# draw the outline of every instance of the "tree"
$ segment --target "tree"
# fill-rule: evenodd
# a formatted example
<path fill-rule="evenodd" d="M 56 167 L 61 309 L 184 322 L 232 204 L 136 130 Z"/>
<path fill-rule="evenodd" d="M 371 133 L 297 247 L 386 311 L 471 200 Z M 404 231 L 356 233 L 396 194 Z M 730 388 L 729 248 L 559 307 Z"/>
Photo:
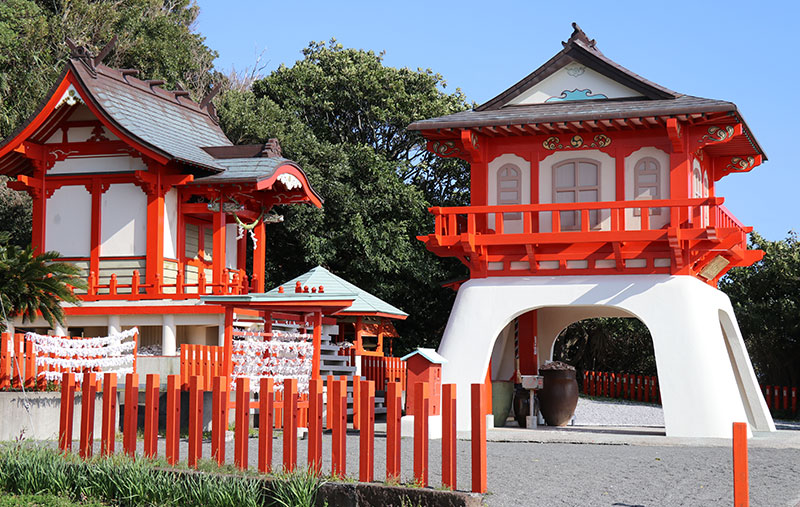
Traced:
<path fill-rule="evenodd" d="M 217 53 L 205 46 L 203 37 L 191 29 L 198 14 L 198 7 L 190 0 L 4 0 L 0 5 L 0 128 L 0 138 L 6 137 L 33 112 L 57 78 L 69 56 L 69 49 L 64 42 L 67 37 L 97 53 L 116 34 L 119 42 L 103 62 L 113 67 L 139 69 L 148 79 L 162 79 L 171 87 L 181 84 L 197 98 L 205 93 L 213 80 L 212 65 Z"/>
<path fill-rule="evenodd" d="M 262 143 L 271 137 L 279 138 L 285 156 L 299 162 L 326 202 L 321 210 L 293 205 L 280 211 L 286 218 L 285 223 L 269 227 L 268 277 L 274 285 L 319 264 L 410 313 L 410 318 L 398 327 L 404 340 L 399 349 L 420 345 L 438 345 L 455 294 L 439 285 L 446 280 L 466 276 L 466 271 L 456 260 L 439 258 L 426 251 L 415 235 L 430 233 L 434 221 L 427 211 L 429 205 L 462 204 L 468 201 L 468 169 L 463 161 L 438 159 L 423 149 L 423 138 L 405 127 L 416 119 L 449 114 L 469 107 L 460 91 L 445 94 L 443 78 L 429 70 L 394 69 L 383 64 L 382 55 L 369 51 L 346 49 L 332 40 L 329 44 L 312 43 L 303 52 L 304 58 L 291 67 L 283 66 L 252 85 L 252 91 L 232 90 L 223 94 L 217 104 L 222 128 L 234 142 Z"/>
<path fill-rule="evenodd" d="M 750 248 L 764 250 L 764 258 L 751 266 L 734 268 L 720 280 L 720 287 L 730 298 L 759 382 L 781 385 L 800 385 L 800 284 L 800 242 L 796 233 L 791 231 L 785 239 L 778 241 L 769 241 L 754 232 L 750 237 Z"/>
<path fill-rule="evenodd" d="M 5 321 L 21 315 L 23 321 L 33 321 L 39 313 L 53 328 L 56 322 L 63 323 L 64 315 L 60 302 L 78 303 L 79 299 L 72 293 L 72 288 L 85 288 L 85 282 L 80 278 L 81 270 L 72 264 L 58 261 L 60 254 L 56 252 L 46 252 L 35 256 L 30 246 L 24 248 L 8 244 L 9 234 L 1 234 L 0 239 L 0 299 L 3 319 L 0 324 L 5 330 Z"/>

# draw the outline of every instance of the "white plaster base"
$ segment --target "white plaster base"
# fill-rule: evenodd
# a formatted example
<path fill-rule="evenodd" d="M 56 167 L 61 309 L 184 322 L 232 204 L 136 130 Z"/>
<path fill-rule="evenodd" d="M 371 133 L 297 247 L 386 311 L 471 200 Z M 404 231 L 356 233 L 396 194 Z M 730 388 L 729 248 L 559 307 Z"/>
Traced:
<path fill-rule="evenodd" d="M 441 415 L 432 415 L 428 417 L 428 436 L 429 440 L 438 440 L 442 438 L 442 420 Z M 401 417 L 401 437 L 414 437 L 414 415 L 406 415 Z"/>
<path fill-rule="evenodd" d="M 529 310 L 543 308 L 540 314 L 540 361 L 549 358 L 555 338 L 566 325 L 584 318 L 609 315 L 637 317 L 649 328 L 653 341 L 667 436 L 731 438 L 732 422 L 745 421 L 755 431 L 775 431 L 774 424 L 762 396 L 729 300 L 725 294 L 690 276 L 650 275 L 621 275 L 615 276 L 499 277 L 470 280 L 460 288 L 438 351 L 449 362 L 443 365 L 442 383 L 455 383 L 460 394 L 457 405 L 459 432 L 470 429 L 470 384 L 483 383 L 496 338 L 510 321 Z"/>

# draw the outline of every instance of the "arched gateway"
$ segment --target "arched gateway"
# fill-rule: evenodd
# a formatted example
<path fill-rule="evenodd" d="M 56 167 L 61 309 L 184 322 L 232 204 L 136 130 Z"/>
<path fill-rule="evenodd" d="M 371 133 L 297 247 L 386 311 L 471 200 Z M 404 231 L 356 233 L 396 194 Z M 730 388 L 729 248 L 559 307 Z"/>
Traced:
<path fill-rule="evenodd" d="M 436 218 L 434 234 L 419 237 L 434 254 L 459 258 L 470 270 L 470 279 L 461 285 L 438 352 L 449 361 L 443 367 L 443 382 L 458 384 L 458 429 L 470 428 L 469 384 L 484 382 L 498 335 L 516 318 L 518 322 L 520 372 L 535 375 L 540 360 L 549 359 L 554 339 L 566 325 L 584 318 L 599 316 L 637 317 L 652 334 L 668 436 L 730 437 L 731 421 L 748 421 L 756 431 L 775 431 L 760 391 L 728 298 L 715 288 L 719 280 L 731 267 L 751 265 L 764 253 L 747 249 L 746 235 L 751 231 L 732 216 L 715 192 L 715 182 L 733 172 L 746 172 L 760 164 L 765 155 L 733 103 L 683 95 L 646 80 L 606 58 L 576 25 L 562 51 L 526 78 L 475 110 L 416 122 L 409 127 L 428 138 L 428 149 L 440 156 L 463 158 L 471 163 L 471 206 L 430 209 Z"/>

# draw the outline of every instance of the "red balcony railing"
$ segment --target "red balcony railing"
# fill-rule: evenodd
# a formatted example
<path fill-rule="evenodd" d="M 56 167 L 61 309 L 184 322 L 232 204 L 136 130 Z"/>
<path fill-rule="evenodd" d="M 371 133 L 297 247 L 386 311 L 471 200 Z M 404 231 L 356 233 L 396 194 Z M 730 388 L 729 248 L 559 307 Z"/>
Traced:
<path fill-rule="evenodd" d="M 621 270 L 633 267 L 640 272 L 676 272 L 687 269 L 696 274 L 717 256 L 724 255 L 731 265 L 748 265 L 761 257 L 760 252 L 747 251 L 746 235 L 752 229 L 742 225 L 722 204 L 725 199 L 718 197 L 687 199 L 619 201 L 435 208 L 429 210 L 435 217 L 434 234 L 419 237 L 430 250 L 442 256 L 455 256 L 471 268 L 473 276 L 494 270 L 501 274 L 519 274 L 520 270 L 546 272 L 571 267 L 566 263 L 580 260 L 583 268 Z M 542 269 L 539 265 L 540 260 L 559 264 Z M 520 262 L 527 263 L 528 268 L 519 268 Z"/>

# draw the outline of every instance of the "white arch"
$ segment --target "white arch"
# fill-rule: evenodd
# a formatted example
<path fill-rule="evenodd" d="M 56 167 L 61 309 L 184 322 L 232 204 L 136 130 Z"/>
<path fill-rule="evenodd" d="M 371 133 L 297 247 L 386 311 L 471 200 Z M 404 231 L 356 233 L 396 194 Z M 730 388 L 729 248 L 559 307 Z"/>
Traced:
<path fill-rule="evenodd" d="M 602 307 L 611 307 L 636 317 L 648 327 L 652 337 L 658 371 L 667 435 L 691 437 L 730 437 L 732 421 L 749 421 L 755 431 L 774 431 L 774 426 L 765 405 L 750 401 L 747 412 L 741 400 L 760 396 L 750 362 L 738 364 L 744 384 L 748 385 L 741 395 L 720 324 L 720 311 L 733 315 L 729 300 L 723 293 L 689 276 L 651 275 L 621 275 L 615 276 L 499 277 L 470 280 L 460 288 L 438 351 L 449 362 L 443 366 L 443 383 L 457 383 L 458 401 L 458 430 L 467 430 L 470 426 L 470 384 L 483 382 L 496 337 L 510 320 L 532 309 L 551 307 L 584 307 L 595 316 Z M 733 332 L 726 328 L 726 335 L 741 337 L 738 328 Z M 743 341 L 738 353 L 744 353 Z"/>

